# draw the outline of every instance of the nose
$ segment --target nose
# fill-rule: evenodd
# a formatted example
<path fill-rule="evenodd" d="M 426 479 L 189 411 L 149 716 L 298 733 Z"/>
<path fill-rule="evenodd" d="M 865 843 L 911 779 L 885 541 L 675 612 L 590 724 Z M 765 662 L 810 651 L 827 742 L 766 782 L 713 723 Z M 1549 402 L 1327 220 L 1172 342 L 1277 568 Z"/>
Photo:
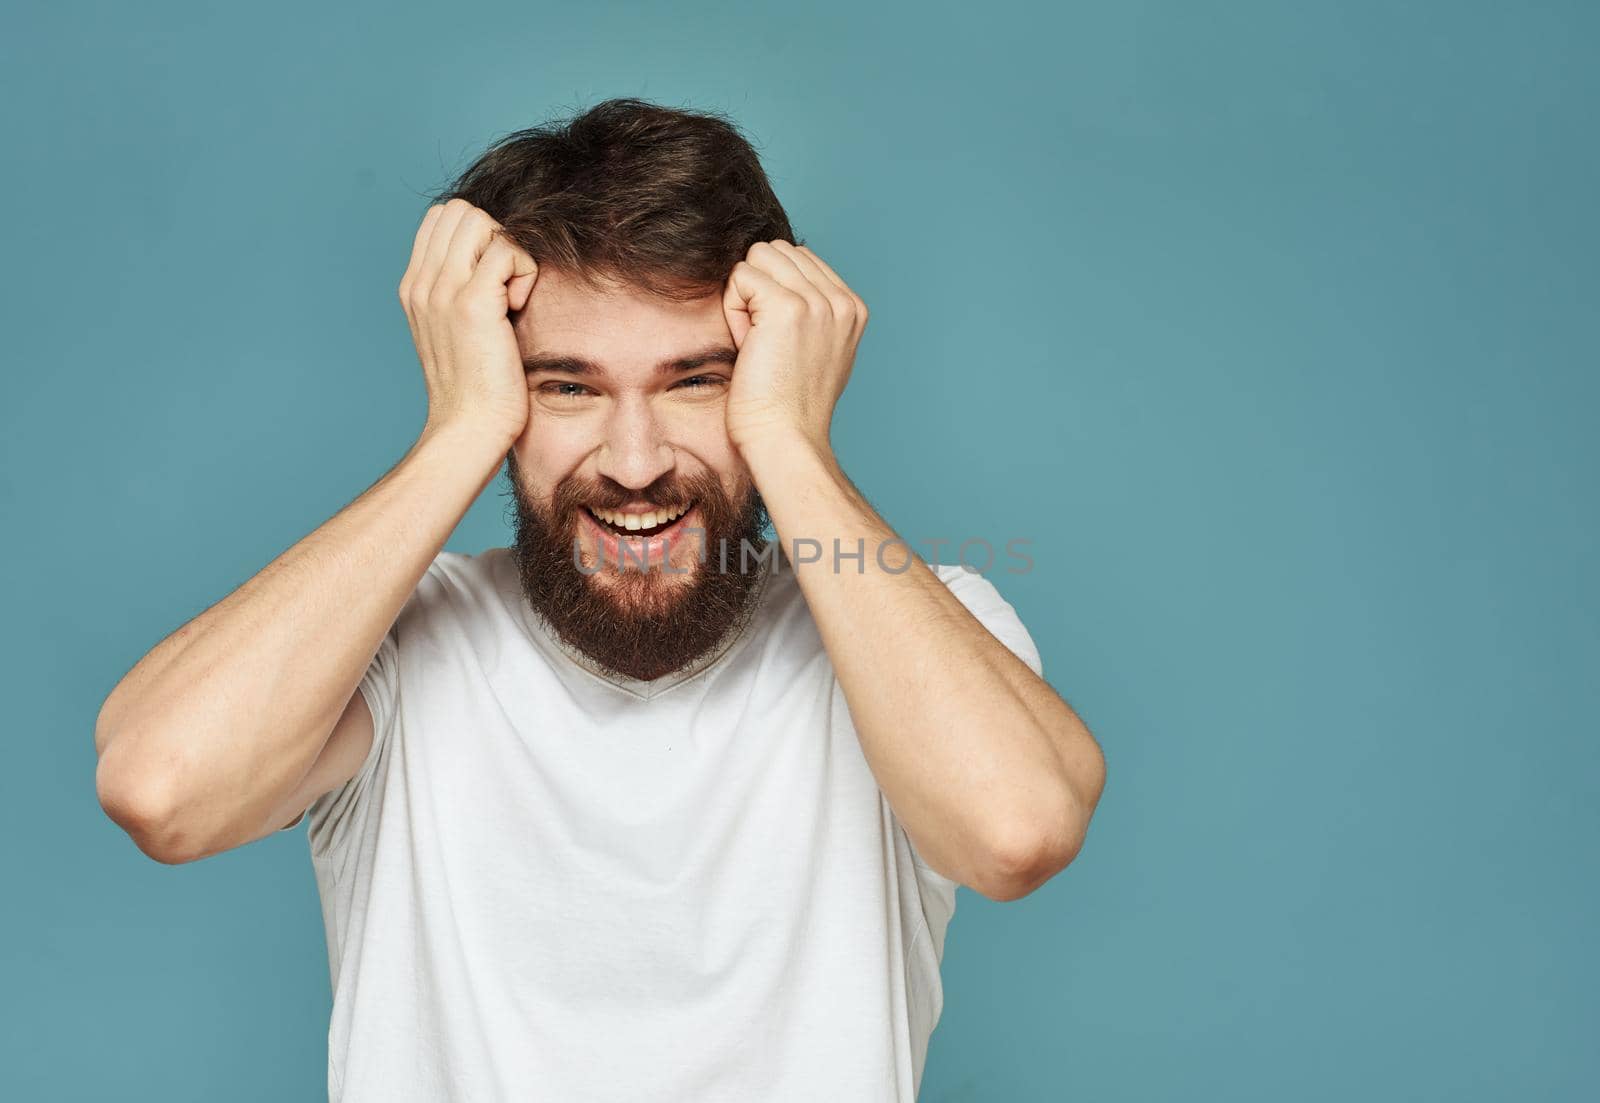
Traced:
<path fill-rule="evenodd" d="M 643 396 L 630 396 L 615 403 L 608 419 L 605 436 L 598 454 L 599 472 L 631 490 L 641 490 L 672 469 L 675 463 L 674 453 L 653 410 Z"/>

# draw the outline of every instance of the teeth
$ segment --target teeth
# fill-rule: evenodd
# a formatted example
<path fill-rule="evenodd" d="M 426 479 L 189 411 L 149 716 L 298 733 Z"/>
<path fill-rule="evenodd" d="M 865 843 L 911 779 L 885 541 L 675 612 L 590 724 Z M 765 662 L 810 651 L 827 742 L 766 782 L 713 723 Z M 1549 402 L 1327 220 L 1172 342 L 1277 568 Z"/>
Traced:
<path fill-rule="evenodd" d="M 666 524 L 677 519 L 687 512 L 689 505 L 667 509 L 663 509 L 637 514 L 627 514 L 605 509 L 590 509 L 591 514 L 606 523 L 633 531 L 649 530 Z"/>

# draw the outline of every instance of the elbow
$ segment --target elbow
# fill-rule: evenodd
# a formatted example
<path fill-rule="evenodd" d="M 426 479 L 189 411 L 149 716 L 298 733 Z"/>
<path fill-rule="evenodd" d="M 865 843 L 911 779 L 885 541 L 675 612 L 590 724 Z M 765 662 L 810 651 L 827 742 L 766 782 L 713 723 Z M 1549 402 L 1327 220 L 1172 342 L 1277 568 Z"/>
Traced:
<path fill-rule="evenodd" d="M 1067 867 L 1077 855 L 1078 847 L 1063 845 L 1051 838 L 1035 832 L 1028 834 L 1019 834 L 1012 840 L 991 849 L 991 856 L 979 881 L 971 887 L 987 898 L 997 902 L 1015 901 L 1029 895 Z"/>
<path fill-rule="evenodd" d="M 1084 840 L 1086 824 L 1073 801 L 1065 801 L 1050 810 L 1014 819 L 991 833 L 989 843 L 984 849 L 987 858 L 977 883 L 971 886 L 986 898 L 999 902 L 1015 901 L 1029 895 L 1066 868 L 1078 856 Z"/>
<path fill-rule="evenodd" d="M 204 856 L 208 852 L 196 845 L 193 835 L 182 828 L 175 812 L 176 804 L 165 785 L 145 780 L 135 780 L 109 750 L 100 756 L 96 769 L 95 782 L 97 799 L 104 813 L 129 836 L 142 853 L 156 861 L 169 865 L 185 864 Z"/>
<path fill-rule="evenodd" d="M 1087 738 L 1087 753 L 1080 754 L 1070 763 L 1064 763 L 1058 781 L 1029 806 L 1018 801 L 986 835 L 987 843 L 981 850 L 986 859 L 978 879 L 971 887 L 993 901 L 1014 901 L 1032 893 L 1071 864 L 1082 850 L 1089 824 L 1105 787 L 1105 757 L 1092 737 Z"/>

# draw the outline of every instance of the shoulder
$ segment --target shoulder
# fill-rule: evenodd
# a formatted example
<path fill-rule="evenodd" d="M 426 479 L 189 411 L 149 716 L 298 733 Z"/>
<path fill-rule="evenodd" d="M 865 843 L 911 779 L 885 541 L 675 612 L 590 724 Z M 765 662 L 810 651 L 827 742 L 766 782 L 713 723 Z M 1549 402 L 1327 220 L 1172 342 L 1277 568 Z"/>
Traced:
<path fill-rule="evenodd" d="M 970 608 L 974 605 L 987 605 L 997 602 L 1011 608 L 1005 601 L 996 585 L 984 574 L 975 568 L 962 564 L 940 564 L 929 564 L 939 579 Z"/>
<path fill-rule="evenodd" d="M 517 585 L 509 548 L 493 547 L 474 554 L 441 550 L 430 563 L 402 610 L 401 619 L 414 621 L 475 620 L 487 613 L 504 607 L 506 587 Z"/>
<path fill-rule="evenodd" d="M 1042 675 L 1042 661 L 1035 643 L 1017 611 L 991 579 L 976 569 L 965 565 L 933 564 L 934 572 L 976 619 L 1036 673 Z"/>
<path fill-rule="evenodd" d="M 501 567 L 510 566 L 509 557 L 512 549 L 504 547 L 491 547 L 474 554 L 449 551 L 441 551 L 430 564 L 424 577 L 424 581 L 431 579 L 439 586 L 464 592 L 473 592 L 494 586 Z"/>
<path fill-rule="evenodd" d="M 930 565 L 938 577 L 949 586 L 956 581 L 971 578 L 983 578 L 982 574 L 975 568 L 962 564 L 937 563 Z"/>

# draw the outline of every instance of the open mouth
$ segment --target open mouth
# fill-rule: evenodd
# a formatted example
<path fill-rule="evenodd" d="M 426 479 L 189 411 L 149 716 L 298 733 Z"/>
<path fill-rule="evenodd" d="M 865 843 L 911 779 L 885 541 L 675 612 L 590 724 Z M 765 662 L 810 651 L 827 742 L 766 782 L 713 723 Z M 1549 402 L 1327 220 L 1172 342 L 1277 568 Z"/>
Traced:
<path fill-rule="evenodd" d="M 605 531 L 621 537 L 648 537 L 662 534 L 674 526 L 695 504 L 691 501 L 680 506 L 641 513 L 623 513 L 606 509 L 585 508 L 590 517 Z"/>

